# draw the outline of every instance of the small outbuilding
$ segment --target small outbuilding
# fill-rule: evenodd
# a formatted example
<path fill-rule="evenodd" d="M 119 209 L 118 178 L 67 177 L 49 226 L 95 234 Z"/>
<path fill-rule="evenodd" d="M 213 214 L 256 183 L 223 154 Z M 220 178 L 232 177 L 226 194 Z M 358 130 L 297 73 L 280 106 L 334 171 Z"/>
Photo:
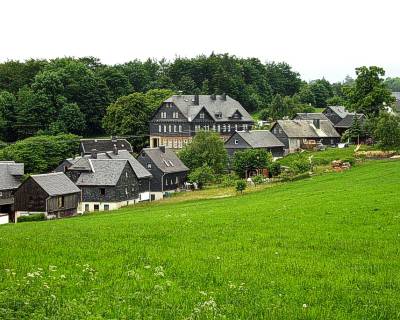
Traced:
<path fill-rule="evenodd" d="M 77 209 L 81 196 L 81 190 L 63 173 L 50 173 L 48 174 L 32 175 L 22 183 L 15 193 L 15 210 L 17 217 L 24 213 L 44 213 L 47 218 L 60 218 L 77 214 Z"/>
<path fill-rule="evenodd" d="M 249 149 L 263 149 L 268 152 L 270 152 L 274 158 L 283 157 L 284 155 L 284 149 L 285 145 L 276 137 L 272 133 L 267 130 L 256 130 L 252 131 L 237 131 L 225 142 L 224 146 L 229 156 L 233 156 L 235 152 L 242 151 Z"/>

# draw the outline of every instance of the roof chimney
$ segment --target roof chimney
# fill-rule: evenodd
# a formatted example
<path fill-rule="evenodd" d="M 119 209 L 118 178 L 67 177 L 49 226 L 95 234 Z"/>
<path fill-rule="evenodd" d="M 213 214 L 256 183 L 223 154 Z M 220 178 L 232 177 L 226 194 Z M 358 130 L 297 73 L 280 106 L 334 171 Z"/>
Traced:
<path fill-rule="evenodd" d="M 194 105 L 197 105 L 195 106 L 199 105 L 199 95 L 197 94 L 195 95 L 194 96 L 193 101 Z"/>
<path fill-rule="evenodd" d="M 221 95 L 221 99 L 226 101 L 227 100 L 226 95 L 226 93 L 224 93 Z"/>
<path fill-rule="evenodd" d="M 92 149 L 91 152 L 91 158 L 93 159 L 97 159 L 97 149 Z"/>
<path fill-rule="evenodd" d="M 118 155 L 118 149 L 116 144 L 114 144 L 113 147 L 113 153 L 116 155 Z"/>
<path fill-rule="evenodd" d="M 159 148 L 163 154 L 164 153 L 166 152 L 166 147 L 164 145 L 160 145 Z"/>
<path fill-rule="evenodd" d="M 216 100 L 216 94 L 213 94 L 210 96 L 211 100 Z"/>
<path fill-rule="evenodd" d="M 314 119 L 313 122 L 314 126 L 318 129 L 320 129 L 320 119 Z"/>

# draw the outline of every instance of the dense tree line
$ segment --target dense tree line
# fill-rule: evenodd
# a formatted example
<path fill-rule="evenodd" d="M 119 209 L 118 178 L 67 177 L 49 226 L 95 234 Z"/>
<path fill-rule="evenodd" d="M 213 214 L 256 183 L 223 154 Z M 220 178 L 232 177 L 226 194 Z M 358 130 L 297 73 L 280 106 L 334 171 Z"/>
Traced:
<path fill-rule="evenodd" d="M 185 94 L 203 94 L 226 93 L 239 101 L 251 112 L 264 109 L 271 103 L 274 95 L 291 96 L 299 91 L 301 84 L 300 75 L 292 70 L 288 64 L 271 62 L 264 64 L 253 58 L 244 59 L 226 54 L 220 55 L 212 54 L 208 56 L 199 56 L 195 58 L 178 58 L 171 62 L 160 60 L 134 61 L 112 66 L 102 64 L 98 59 L 92 57 L 80 58 L 61 58 L 48 61 L 46 60 L 8 61 L 0 64 L 0 140 L 15 141 L 40 133 L 50 134 L 69 133 L 91 136 L 105 133 L 103 121 L 107 108 L 120 98 L 135 93 L 145 93 L 150 90 L 165 89 L 175 92 L 181 91 Z"/>

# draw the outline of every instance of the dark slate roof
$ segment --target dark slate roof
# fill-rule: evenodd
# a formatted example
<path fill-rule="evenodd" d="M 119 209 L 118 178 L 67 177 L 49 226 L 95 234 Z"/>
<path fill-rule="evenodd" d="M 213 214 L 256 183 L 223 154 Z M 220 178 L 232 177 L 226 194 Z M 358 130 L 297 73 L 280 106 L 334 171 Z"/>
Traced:
<path fill-rule="evenodd" d="M 18 188 L 21 183 L 20 178 L 24 173 L 24 164 L 20 163 L 16 163 L 13 161 L 0 161 L 0 190 L 9 190 Z"/>
<path fill-rule="evenodd" d="M 343 118 L 347 115 L 349 114 L 353 114 L 355 113 L 351 113 L 343 106 L 328 106 L 326 107 L 330 109 L 334 112 L 341 118 Z"/>
<path fill-rule="evenodd" d="M 364 116 L 363 114 L 349 114 L 346 116 L 340 121 L 335 125 L 333 126 L 340 128 L 350 128 L 352 125 L 355 117 L 356 115 L 361 122 Z"/>
<path fill-rule="evenodd" d="M 313 121 L 305 120 L 278 120 L 277 122 L 289 138 L 322 138 L 327 137 L 329 138 L 340 137 L 340 136 L 333 126 L 331 122 L 327 120 L 320 120 L 320 129 L 318 129 L 314 126 Z"/>
<path fill-rule="evenodd" d="M 292 119 L 301 120 L 312 120 L 316 119 L 323 120 L 330 120 L 324 115 L 326 114 L 320 113 L 297 113 L 295 117 Z"/>
<path fill-rule="evenodd" d="M 117 184 L 120 177 L 126 165 L 129 161 L 125 159 L 87 159 L 92 170 L 93 171 L 83 172 L 81 173 L 76 183 L 79 186 L 114 186 Z"/>
<path fill-rule="evenodd" d="M 125 139 L 106 139 L 101 138 L 97 139 L 81 139 L 80 142 L 81 146 L 81 150 L 85 153 L 89 153 L 94 149 L 98 151 L 96 152 L 104 152 L 113 151 L 114 149 L 114 145 L 116 145 L 117 149 L 120 150 L 126 150 L 130 152 L 133 152 L 132 147 L 130 143 Z"/>
<path fill-rule="evenodd" d="M 173 102 L 187 119 L 188 117 L 188 121 L 192 121 L 203 108 L 205 109 L 216 122 L 223 122 L 230 121 L 233 114 L 238 111 L 242 116 L 241 121 L 254 121 L 250 115 L 240 103 L 227 95 L 226 94 L 226 99 L 223 99 L 221 95 L 217 95 L 214 101 L 210 95 L 199 95 L 199 104 L 194 106 L 194 95 L 175 95 L 164 101 L 165 102 Z M 216 115 L 217 113 L 221 113 L 222 118 L 217 118 Z"/>
<path fill-rule="evenodd" d="M 136 175 L 140 179 L 148 178 L 152 177 L 151 173 L 141 165 L 139 161 L 134 157 L 133 157 L 131 153 L 126 150 L 119 150 L 117 155 L 113 152 L 99 153 L 97 155 L 97 159 L 117 159 L 128 160 Z M 91 171 L 92 169 L 89 161 L 87 160 L 91 159 L 91 155 L 86 155 L 83 157 L 78 157 L 71 159 L 67 159 L 68 163 L 69 162 L 73 164 L 69 167 L 69 170 L 82 171 Z"/>
<path fill-rule="evenodd" d="M 280 147 L 284 147 L 284 144 L 269 131 L 263 130 L 255 130 L 253 131 L 238 131 L 237 134 L 241 136 L 252 148 L 263 148 Z"/>
<path fill-rule="evenodd" d="M 189 170 L 172 150 L 166 148 L 164 153 L 161 148 L 144 148 L 141 153 L 145 152 L 147 155 L 161 171 L 165 173 L 169 173 L 180 172 Z"/>
<path fill-rule="evenodd" d="M 48 174 L 32 175 L 31 178 L 50 196 L 64 195 L 66 194 L 79 193 L 80 189 L 63 173 L 50 173 Z"/>

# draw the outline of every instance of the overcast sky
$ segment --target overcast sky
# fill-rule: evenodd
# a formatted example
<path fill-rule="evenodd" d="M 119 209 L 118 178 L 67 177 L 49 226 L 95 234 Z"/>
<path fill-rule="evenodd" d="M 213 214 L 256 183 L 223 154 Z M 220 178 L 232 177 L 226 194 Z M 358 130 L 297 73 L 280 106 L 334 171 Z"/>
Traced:
<path fill-rule="evenodd" d="M 199 54 L 222 53 L 226 52 L 242 57 L 256 57 L 263 61 L 287 61 L 306 81 L 323 77 L 331 81 L 340 81 L 347 75 L 354 76 L 354 68 L 363 65 L 378 65 L 383 67 L 389 76 L 400 76 L 400 0 L 394 0 L 263 0 L 245 0 L 241 1 L 229 0 L 116 0 L 110 1 L 92 0 L 0 0 L 0 60 L 35 58 L 50 58 L 66 56 L 97 56 L 104 63 L 110 64 L 121 63 L 134 59 L 188 57 L 193 57 Z"/>

